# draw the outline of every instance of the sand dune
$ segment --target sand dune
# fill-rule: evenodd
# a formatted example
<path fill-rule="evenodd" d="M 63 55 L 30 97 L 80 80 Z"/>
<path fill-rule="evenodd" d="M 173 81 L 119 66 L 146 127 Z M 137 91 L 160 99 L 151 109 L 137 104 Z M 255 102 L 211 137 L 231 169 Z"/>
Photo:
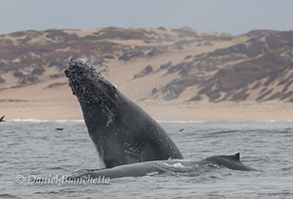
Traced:
<path fill-rule="evenodd" d="M 6 120 L 31 118 L 52 120 L 61 119 L 82 119 L 82 112 L 75 96 L 73 96 L 63 73 L 64 68 L 70 59 L 87 52 L 91 60 L 107 79 L 117 86 L 125 95 L 140 105 L 151 115 L 158 120 L 229 121 L 262 121 L 266 120 L 287 121 L 293 121 L 293 103 L 289 103 L 293 95 L 292 63 L 290 43 L 292 32 L 256 31 L 234 37 L 226 34 L 214 33 L 201 33 L 188 28 L 170 30 L 161 28 L 155 29 L 135 29 L 101 28 L 101 29 L 85 31 L 79 30 L 53 30 L 18 32 L 2 36 L 2 40 L 0 54 L 3 58 L 0 63 L 0 115 L 6 115 Z M 134 78 L 135 74 L 141 74 L 148 65 L 151 69 L 150 73 L 140 75 Z M 170 63 L 164 70 L 160 68 Z M 154 89 L 159 91 L 153 94 Z M 19 48 L 24 50 L 20 53 Z M 268 56 L 271 52 L 276 53 Z"/>

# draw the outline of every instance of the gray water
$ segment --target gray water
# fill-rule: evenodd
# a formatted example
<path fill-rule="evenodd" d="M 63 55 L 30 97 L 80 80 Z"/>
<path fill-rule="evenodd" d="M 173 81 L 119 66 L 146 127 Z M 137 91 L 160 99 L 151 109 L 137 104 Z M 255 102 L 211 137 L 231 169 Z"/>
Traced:
<path fill-rule="evenodd" d="M 104 165 L 99 159 L 93 144 L 88 135 L 87 130 L 83 122 L 12 122 L 0 123 L 1 138 L 0 143 L 0 166 L 0 197 L 7 198 L 293 198 L 293 122 L 257 122 L 231 123 L 227 122 L 161 123 L 177 145 L 186 159 L 199 160 L 214 155 L 241 153 L 241 159 L 243 163 L 258 170 L 249 172 L 238 171 L 222 168 L 200 168 L 196 170 L 182 170 L 161 174 L 142 177 L 132 177 L 116 179 L 111 179 L 109 183 L 101 183 L 71 184 L 53 180 L 49 183 L 38 183 L 30 179 L 37 178 L 57 179 L 84 169 L 100 168 Z M 54 130 L 57 128 L 64 128 L 63 131 Z"/>

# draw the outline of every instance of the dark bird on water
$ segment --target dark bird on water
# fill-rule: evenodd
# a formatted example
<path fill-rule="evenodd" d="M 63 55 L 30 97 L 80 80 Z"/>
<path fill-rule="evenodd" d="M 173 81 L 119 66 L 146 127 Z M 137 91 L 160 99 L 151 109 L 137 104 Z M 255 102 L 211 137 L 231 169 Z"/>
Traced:
<path fill-rule="evenodd" d="M 5 115 L 4 115 L 0 118 L 0 122 L 5 122 L 4 117 L 5 119 Z"/>

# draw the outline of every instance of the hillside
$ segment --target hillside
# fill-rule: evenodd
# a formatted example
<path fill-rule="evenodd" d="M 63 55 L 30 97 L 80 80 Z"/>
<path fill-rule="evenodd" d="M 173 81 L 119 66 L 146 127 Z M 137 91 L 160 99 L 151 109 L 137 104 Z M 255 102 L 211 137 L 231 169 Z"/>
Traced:
<path fill-rule="evenodd" d="M 139 103 L 147 104 L 152 102 L 186 104 L 203 102 L 293 102 L 293 31 L 282 32 L 280 31 L 256 30 L 237 36 L 221 33 L 204 33 L 188 28 L 173 29 L 171 30 L 163 28 L 153 29 L 125 29 L 110 27 L 91 31 L 75 30 L 54 30 L 36 31 L 32 30 L 8 34 L 0 36 L 0 103 L 10 103 L 40 101 L 45 104 L 49 99 L 62 104 L 76 104 L 76 99 L 71 95 L 67 80 L 64 76 L 63 71 L 70 59 L 75 59 L 84 54 L 89 57 L 92 64 L 129 97 Z"/>

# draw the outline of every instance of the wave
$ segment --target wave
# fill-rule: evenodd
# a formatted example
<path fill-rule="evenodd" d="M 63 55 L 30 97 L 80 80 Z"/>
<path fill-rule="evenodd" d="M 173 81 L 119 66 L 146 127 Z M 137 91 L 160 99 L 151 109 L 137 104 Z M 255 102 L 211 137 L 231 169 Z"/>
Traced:
<path fill-rule="evenodd" d="M 195 121 L 191 120 L 185 120 L 187 121 L 183 120 L 174 120 L 170 121 L 166 120 L 155 120 L 159 123 L 204 123 L 207 121 L 197 121 L 193 120 Z"/>
<path fill-rule="evenodd" d="M 199 121 L 193 120 L 155 120 L 159 123 L 175 123 L 204 123 L 215 122 L 226 123 L 224 122 L 233 123 L 272 123 L 293 123 L 293 120 L 281 121 L 272 120 L 256 121 L 203 121 L 197 120 Z M 33 122 L 38 123 L 43 122 L 56 122 L 61 123 L 70 122 L 83 123 L 84 121 L 83 119 L 75 120 L 44 120 L 28 118 L 29 119 L 18 119 L 6 120 L 6 122 Z"/>
<path fill-rule="evenodd" d="M 83 119 L 77 120 L 65 120 L 67 119 L 61 120 L 44 120 L 28 118 L 29 119 L 17 119 L 7 120 L 7 122 L 37 122 L 35 123 L 42 122 L 61 122 L 59 123 L 68 122 L 84 122 L 84 120 Z M 185 120 L 187 121 L 183 120 L 170 120 L 172 121 L 166 120 L 155 120 L 159 123 L 205 123 L 205 121 L 199 121 Z"/>
<path fill-rule="evenodd" d="M 50 122 L 50 120 L 45 120 L 33 119 L 29 118 L 27 119 L 14 119 L 6 121 L 7 122 L 37 122 L 35 123 L 44 122 Z"/>
<path fill-rule="evenodd" d="M 33 119 L 29 118 L 27 119 L 14 119 L 6 121 L 7 122 L 32 122 L 39 123 L 44 122 L 42 123 L 47 122 L 57 122 L 61 123 L 66 122 L 75 122 L 79 123 L 80 122 L 84 122 L 84 120 L 47 120 Z"/>
<path fill-rule="evenodd" d="M 73 122 L 80 123 L 85 121 L 82 119 L 79 120 L 54 120 L 54 122 L 61 122 L 59 123 L 68 122 Z"/>

